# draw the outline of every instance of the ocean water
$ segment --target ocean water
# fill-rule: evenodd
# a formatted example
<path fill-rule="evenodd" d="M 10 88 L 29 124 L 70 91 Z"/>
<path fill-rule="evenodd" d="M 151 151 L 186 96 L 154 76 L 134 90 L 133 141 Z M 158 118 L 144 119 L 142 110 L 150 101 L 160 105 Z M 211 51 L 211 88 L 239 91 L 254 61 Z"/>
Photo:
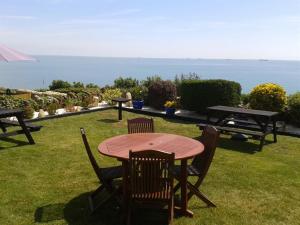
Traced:
<path fill-rule="evenodd" d="M 174 79 L 175 75 L 194 73 L 199 74 L 202 79 L 225 79 L 239 82 L 242 86 L 243 93 L 248 93 L 255 85 L 265 82 L 273 82 L 282 85 L 288 93 L 293 93 L 300 90 L 300 61 L 246 60 L 214 59 L 160 59 L 138 58 L 113 58 L 91 57 L 55 56 L 35 56 L 38 62 L 0 62 L 0 86 L 11 88 L 46 88 L 55 79 L 60 79 L 70 81 L 80 81 L 84 83 L 95 83 L 101 86 L 113 84 L 114 79 L 120 76 L 130 76 L 141 80 L 146 78 L 147 76 L 158 75 L 165 79 Z"/>

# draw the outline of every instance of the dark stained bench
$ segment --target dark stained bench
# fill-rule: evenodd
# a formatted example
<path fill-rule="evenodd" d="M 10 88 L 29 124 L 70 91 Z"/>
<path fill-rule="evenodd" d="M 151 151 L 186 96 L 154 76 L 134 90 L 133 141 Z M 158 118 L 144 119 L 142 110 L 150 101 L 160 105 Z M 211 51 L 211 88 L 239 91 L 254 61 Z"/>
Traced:
<path fill-rule="evenodd" d="M 230 133 L 237 133 L 249 135 L 259 139 L 260 141 L 259 149 L 262 150 L 265 140 L 265 136 L 269 134 L 273 134 L 274 142 L 277 142 L 277 127 L 276 123 L 279 113 L 270 111 L 258 110 L 239 108 L 235 107 L 221 106 L 214 106 L 206 108 L 208 112 L 207 117 L 207 124 L 198 124 L 197 126 L 201 129 L 208 125 L 214 125 L 218 130 Z M 218 119 L 215 122 L 211 121 L 212 116 Z M 229 121 L 233 121 L 233 124 L 228 123 Z"/>
<path fill-rule="evenodd" d="M 251 135 L 254 138 L 256 138 L 260 140 L 260 142 L 259 149 L 261 150 L 264 144 L 265 136 L 268 134 L 273 133 L 270 131 L 266 132 L 251 130 L 240 128 L 234 127 L 218 126 L 214 126 L 216 129 L 222 132 L 235 133 L 243 134 L 247 135 Z M 209 124 L 197 124 L 197 125 L 201 131 L 202 130 Z"/>
<path fill-rule="evenodd" d="M 35 143 L 30 133 L 31 132 L 38 131 L 40 130 L 42 126 L 36 125 L 29 123 L 24 122 L 23 117 L 23 110 L 19 109 L 0 109 L 0 127 L 4 133 L 0 134 L 0 138 L 12 136 L 19 134 L 25 134 L 30 144 L 35 144 Z M 6 128 L 12 126 L 19 126 L 22 128 L 19 130 L 9 132 L 8 133 Z M 15 116 L 16 117 L 18 121 L 12 121 L 5 118 L 9 117 L 13 117 Z"/>

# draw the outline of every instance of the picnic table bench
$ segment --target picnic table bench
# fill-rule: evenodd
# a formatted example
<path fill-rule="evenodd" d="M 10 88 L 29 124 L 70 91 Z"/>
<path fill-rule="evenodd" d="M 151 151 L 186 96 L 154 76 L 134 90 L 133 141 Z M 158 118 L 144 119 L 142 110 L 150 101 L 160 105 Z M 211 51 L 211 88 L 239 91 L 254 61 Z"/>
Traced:
<path fill-rule="evenodd" d="M 30 144 L 35 144 L 35 143 L 30 133 L 31 132 L 38 131 L 40 130 L 42 126 L 36 125 L 30 123 L 24 122 L 23 117 L 23 110 L 19 109 L 0 109 L 0 127 L 4 133 L 0 134 L 0 138 L 12 136 L 19 134 L 25 134 Z M 20 130 L 12 131 L 11 132 L 7 132 L 7 127 L 11 127 L 12 126 L 20 126 L 21 128 Z M 17 121 L 13 121 L 5 118 L 10 117 L 14 117 L 14 115 L 17 119 Z"/>
<path fill-rule="evenodd" d="M 202 129 L 209 124 L 215 126 L 219 130 L 223 132 L 244 134 L 249 135 L 260 140 L 259 150 L 261 150 L 265 142 L 265 137 L 269 134 L 273 134 L 273 138 L 274 142 L 277 142 L 277 127 L 276 123 L 279 113 L 270 111 L 258 110 L 249 109 L 233 107 L 223 106 L 213 106 L 207 108 L 208 112 L 207 117 L 207 124 L 203 123 L 196 125 L 201 129 Z M 213 122 L 211 119 L 213 115 L 217 120 Z"/>

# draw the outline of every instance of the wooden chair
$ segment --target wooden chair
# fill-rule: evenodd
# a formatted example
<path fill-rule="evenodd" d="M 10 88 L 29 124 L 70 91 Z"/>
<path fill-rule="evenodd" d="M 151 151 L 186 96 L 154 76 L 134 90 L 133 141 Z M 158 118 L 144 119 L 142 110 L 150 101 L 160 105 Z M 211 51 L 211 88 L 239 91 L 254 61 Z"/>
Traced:
<path fill-rule="evenodd" d="M 89 197 L 89 202 L 90 208 L 92 213 L 98 208 L 104 204 L 109 200 L 114 197 L 119 201 L 117 198 L 118 193 L 121 188 L 114 185 L 113 182 L 115 179 L 120 178 L 122 177 L 123 171 L 122 166 L 108 167 L 104 168 L 100 168 L 98 164 L 93 155 L 88 142 L 84 128 L 80 128 L 81 133 L 87 154 L 94 170 L 101 184 Z M 104 190 L 105 188 L 108 193 L 109 193 L 106 199 L 99 203 L 96 203 L 96 197 L 100 192 Z"/>
<path fill-rule="evenodd" d="M 215 204 L 210 201 L 199 189 L 199 188 L 203 181 L 208 171 L 211 164 L 219 137 L 219 131 L 215 128 L 211 126 L 208 126 L 204 128 L 200 141 L 204 144 L 205 148 L 203 152 L 195 157 L 190 165 L 188 165 L 187 170 L 188 176 L 195 176 L 199 177 L 195 184 L 188 181 L 187 184 L 187 188 L 189 189 L 188 200 L 194 195 L 195 195 L 203 201 L 209 206 L 216 207 Z M 179 182 L 174 189 L 174 193 L 179 189 L 180 185 L 180 166 L 175 166 L 175 178 L 179 180 Z"/>
<path fill-rule="evenodd" d="M 137 201 L 145 203 L 150 202 L 164 203 L 168 205 L 168 224 L 172 223 L 173 219 L 174 209 L 173 182 L 174 181 L 173 172 L 175 154 L 173 152 L 172 154 L 159 151 L 151 150 L 143 150 L 145 151 L 134 152 L 130 151 L 129 156 L 129 183 L 130 183 L 128 187 L 129 191 L 129 203 L 127 217 L 127 224 L 130 225 L 131 221 L 131 214 L 133 202 Z"/>
<path fill-rule="evenodd" d="M 152 117 L 151 119 L 145 118 L 133 118 L 135 119 L 127 120 L 128 129 L 128 133 L 130 134 L 135 133 L 154 133 L 154 123 Z"/>

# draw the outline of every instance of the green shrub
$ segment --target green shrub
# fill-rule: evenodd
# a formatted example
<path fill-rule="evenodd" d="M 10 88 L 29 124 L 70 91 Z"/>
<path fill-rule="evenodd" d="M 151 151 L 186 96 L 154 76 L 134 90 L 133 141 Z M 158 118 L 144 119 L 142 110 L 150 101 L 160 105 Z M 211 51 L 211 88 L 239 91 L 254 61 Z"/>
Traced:
<path fill-rule="evenodd" d="M 99 88 L 99 86 L 97 84 L 89 83 L 86 85 L 86 88 Z"/>
<path fill-rule="evenodd" d="M 131 93 L 133 101 L 134 100 L 143 100 L 147 99 L 148 95 L 148 88 L 144 86 L 137 86 L 135 87 L 134 87 L 128 90 Z"/>
<path fill-rule="evenodd" d="M 56 111 L 59 107 L 59 104 L 55 103 L 52 103 L 47 106 L 47 110 L 50 116 L 51 115 L 55 115 Z"/>
<path fill-rule="evenodd" d="M 181 96 L 181 85 L 183 81 L 194 80 L 200 80 L 200 76 L 196 73 L 187 73 L 189 74 L 185 74 L 177 75 L 175 76 L 174 83 L 176 87 L 177 92 L 177 96 Z"/>
<path fill-rule="evenodd" d="M 54 90 L 62 88 L 70 88 L 72 86 L 69 82 L 61 80 L 53 80 L 51 84 L 50 83 L 49 88 L 50 90 Z"/>
<path fill-rule="evenodd" d="M 285 109 L 287 102 L 287 98 L 285 90 L 279 85 L 271 83 L 264 83 L 266 84 L 261 84 L 257 86 L 251 91 L 250 96 L 249 102 L 251 108 L 260 110 L 277 111 L 281 112 Z"/>
<path fill-rule="evenodd" d="M 103 94 L 102 97 L 102 99 L 108 103 L 109 104 L 113 104 L 112 100 L 113 98 L 117 98 L 122 96 L 122 92 L 121 90 L 117 88 L 112 88 L 114 89 L 106 89 Z"/>
<path fill-rule="evenodd" d="M 10 109 L 21 108 L 23 109 L 28 105 L 32 108 L 36 110 L 40 109 L 39 108 L 38 104 L 33 100 L 32 99 L 28 100 L 20 99 L 22 98 L 17 98 L 13 96 L 3 95 L 1 95 L 0 98 L 0 108 L 5 108 Z"/>
<path fill-rule="evenodd" d="M 114 82 L 114 87 L 117 88 L 123 89 L 127 89 L 135 87 L 139 85 L 139 81 L 136 79 L 130 77 L 126 78 L 118 77 L 120 78 L 115 79 Z"/>
<path fill-rule="evenodd" d="M 289 96 L 288 101 L 288 115 L 290 122 L 298 126 L 300 126 L 300 92 L 298 92 L 294 94 Z"/>
<path fill-rule="evenodd" d="M 248 106 L 250 99 L 250 94 L 242 94 L 241 97 L 241 101 L 243 105 L 244 106 Z"/>
<path fill-rule="evenodd" d="M 30 105 L 26 105 L 23 109 L 24 110 L 23 115 L 25 119 L 30 119 L 32 118 L 34 114 L 34 110 Z"/>
<path fill-rule="evenodd" d="M 224 80 L 183 80 L 181 87 L 181 104 L 183 108 L 189 110 L 193 110 L 201 113 L 205 113 L 207 107 L 217 105 L 233 106 L 237 106 L 240 104 L 241 92 L 241 85 L 236 82 Z"/>
<path fill-rule="evenodd" d="M 149 89 L 149 87 L 150 87 L 152 83 L 159 81 L 162 81 L 162 78 L 158 75 L 154 75 L 156 76 L 151 76 L 146 78 L 146 80 L 143 80 L 141 83 L 141 84 Z"/>
<path fill-rule="evenodd" d="M 161 109 L 164 108 L 164 105 L 166 101 L 172 101 L 176 99 L 176 86 L 170 81 L 161 81 L 157 80 L 159 81 L 155 81 L 149 86 L 148 95 L 148 99 L 149 105 L 157 109 Z"/>

